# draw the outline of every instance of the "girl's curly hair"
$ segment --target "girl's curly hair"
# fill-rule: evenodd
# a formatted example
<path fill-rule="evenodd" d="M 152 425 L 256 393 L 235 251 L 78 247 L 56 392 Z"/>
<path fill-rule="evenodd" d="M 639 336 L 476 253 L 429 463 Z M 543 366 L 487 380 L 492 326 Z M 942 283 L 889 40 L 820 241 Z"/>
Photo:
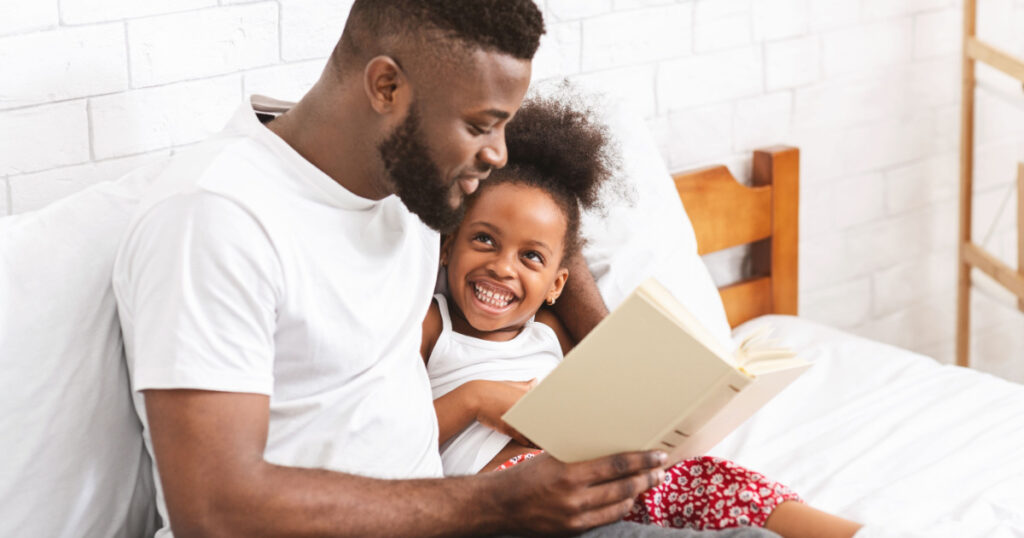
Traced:
<path fill-rule="evenodd" d="M 580 251 L 584 242 L 580 234 L 580 210 L 602 209 L 600 194 L 603 184 L 615 175 L 619 167 L 618 151 L 612 142 L 607 126 L 595 120 L 596 114 L 593 107 L 585 102 L 579 95 L 570 93 L 564 89 L 549 97 L 534 96 L 525 100 L 517 115 L 507 124 L 505 134 L 509 160 L 505 167 L 494 171 L 489 179 L 481 183 L 478 193 L 496 184 L 511 183 L 536 187 L 546 191 L 563 211 L 568 223 L 564 241 L 565 247 L 562 263 Z M 471 205 L 478 194 L 474 193 L 466 202 Z"/>

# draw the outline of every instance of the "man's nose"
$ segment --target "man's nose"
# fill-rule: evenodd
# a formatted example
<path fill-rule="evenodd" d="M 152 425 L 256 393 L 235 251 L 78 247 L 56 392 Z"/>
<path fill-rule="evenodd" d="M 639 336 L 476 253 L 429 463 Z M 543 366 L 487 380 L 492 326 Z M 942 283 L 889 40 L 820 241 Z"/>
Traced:
<path fill-rule="evenodd" d="M 480 151 L 478 157 L 481 162 L 490 167 L 495 169 L 505 167 L 508 157 L 503 129 L 496 132 L 491 143 L 483 147 Z"/>

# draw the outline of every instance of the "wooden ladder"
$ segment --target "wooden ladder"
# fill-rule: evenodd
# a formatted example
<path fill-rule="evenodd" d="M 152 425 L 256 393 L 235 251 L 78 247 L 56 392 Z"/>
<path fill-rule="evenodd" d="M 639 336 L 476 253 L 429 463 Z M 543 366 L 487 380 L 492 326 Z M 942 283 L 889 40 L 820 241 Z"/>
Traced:
<path fill-rule="evenodd" d="M 977 0 L 964 0 L 962 87 L 960 174 L 960 221 L 959 240 L 956 361 L 959 366 L 969 366 L 970 293 L 972 268 L 979 269 L 1018 297 L 1018 309 L 1024 312 L 1024 163 L 1018 164 L 1017 179 L 1018 204 L 1017 209 L 1018 258 L 1016 271 L 972 241 L 972 218 L 974 143 L 974 108 L 976 80 L 975 70 L 977 62 L 982 62 L 1014 78 L 1024 84 L 1024 59 L 1019 59 L 980 40 L 976 34 Z"/>

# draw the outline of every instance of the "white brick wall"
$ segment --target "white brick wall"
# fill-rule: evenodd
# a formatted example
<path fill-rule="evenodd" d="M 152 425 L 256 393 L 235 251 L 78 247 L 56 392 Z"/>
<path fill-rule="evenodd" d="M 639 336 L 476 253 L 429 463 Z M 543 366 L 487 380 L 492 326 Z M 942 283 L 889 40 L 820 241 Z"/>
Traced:
<path fill-rule="evenodd" d="M 539 0 L 550 28 L 534 63 L 534 79 L 566 76 L 582 84 L 630 99 L 647 120 L 671 169 L 723 162 L 739 176 L 749 175 L 751 148 L 776 142 L 798 145 L 802 149 L 801 304 L 803 315 L 952 361 L 957 221 L 961 0 Z M 244 95 L 255 92 L 296 100 L 315 80 L 342 29 L 350 0 L 6 0 L 0 5 L 0 215 L 23 212 L 177 151 L 218 129 Z M 996 218 L 1024 152 L 1024 98 L 1020 84 L 984 69 L 977 110 L 975 237 L 993 251 L 1011 263 L 1017 258 L 1012 214 Z M 1024 317 L 980 292 L 974 298 L 975 355 L 983 368 L 1024 382 L 1024 366 L 1010 360 L 1024 354 Z M 1024 0 L 984 0 L 978 27 L 985 40 L 1024 56 Z"/>

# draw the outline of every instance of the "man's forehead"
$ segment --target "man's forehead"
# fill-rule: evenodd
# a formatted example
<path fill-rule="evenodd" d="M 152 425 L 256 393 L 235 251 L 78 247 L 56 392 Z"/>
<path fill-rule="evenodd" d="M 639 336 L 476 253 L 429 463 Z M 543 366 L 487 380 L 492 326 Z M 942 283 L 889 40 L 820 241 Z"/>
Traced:
<path fill-rule="evenodd" d="M 477 50 L 452 70 L 434 87 L 442 98 L 446 98 L 460 110 L 492 116 L 498 119 L 507 119 L 513 114 L 520 104 L 529 84 L 531 72 L 531 62 L 500 53 Z"/>

